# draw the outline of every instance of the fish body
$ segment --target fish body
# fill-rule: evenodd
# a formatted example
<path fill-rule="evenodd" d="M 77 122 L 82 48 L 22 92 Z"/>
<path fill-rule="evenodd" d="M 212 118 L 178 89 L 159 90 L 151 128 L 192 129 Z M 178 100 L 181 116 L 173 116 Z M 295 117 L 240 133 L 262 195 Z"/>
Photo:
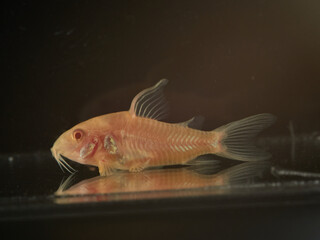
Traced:
<path fill-rule="evenodd" d="M 58 163 L 69 171 L 73 168 L 65 161 L 64 157 L 83 164 L 97 166 L 101 175 L 109 175 L 117 169 L 139 172 L 146 168 L 158 166 L 182 164 L 187 164 L 198 156 L 206 154 L 214 154 L 233 159 L 244 161 L 263 160 L 271 155 L 256 148 L 249 143 L 253 136 L 272 123 L 276 118 L 270 114 L 260 114 L 231 123 L 212 131 L 201 131 L 190 127 L 195 121 L 195 117 L 183 123 L 174 124 L 159 121 L 161 116 L 165 113 L 165 107 L 162 91 L 168 80 L 162 80 L 153 87 L 143 90 L 133 100 L 129 111 L 118 112 L 104 115 L 90 119 L 75 126 L 64 133 L 58 138 L 51 150 Z"/>
<path fill-rule="evenodd" d="M 106 132 L 101 136 L 101 140 L 109 137 L 113 139 L 116 144 L 115 150 L 116 152 L 115 164 L 118 163 L 118 169 L 132 169 L 142 167 L 168 165 L 183 164 L 191 160 L 200 155 L 218 152 L 222 146 L 219 143 L 219 133 L 202 131 L 185 127 L 180 125 L 167 123 L 147 118 L 139 117 L 132 117 L 129 112 L 122 112 L 106 116 L 110 122 L 115 122 L 111 129 L 115 129 L 111 132 Z M 106 147 L 100 147 L 100 157 L 106 154 Z M 107 149 L 107 154 L 112 155 Z M 110 155 L 107 159 L 111 159 Z"/>

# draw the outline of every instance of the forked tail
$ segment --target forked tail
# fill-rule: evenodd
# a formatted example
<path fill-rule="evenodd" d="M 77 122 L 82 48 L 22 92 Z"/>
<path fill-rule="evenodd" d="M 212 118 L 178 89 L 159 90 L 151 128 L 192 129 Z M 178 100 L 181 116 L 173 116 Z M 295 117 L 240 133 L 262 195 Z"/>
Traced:
<path fill-rule="evenodd" d="M 271 114 L 265 113 L 245 118 L 241 120 L 233 122 L 218 128 L 213 131 L 222 135 L 221 142 L 222 145 L 221 152 L 215 153 L 217 155 L 231 159 L 243 161 L 248 161 L 265 160 L 271 157 L 272 155 L 258 148 L 253 145 L 253 138 L 260 132 L 274 123 L 277 118 Z"/>

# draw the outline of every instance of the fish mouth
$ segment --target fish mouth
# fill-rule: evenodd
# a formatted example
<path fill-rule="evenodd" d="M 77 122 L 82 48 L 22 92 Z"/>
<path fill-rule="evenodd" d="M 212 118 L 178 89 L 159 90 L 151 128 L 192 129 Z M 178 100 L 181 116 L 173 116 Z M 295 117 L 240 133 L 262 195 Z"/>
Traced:
<path fill-rule="evenodd" d="M 77 172 L 74 168 L 69 165 L 66 160 L 70 160 L 69 159 L 65 157 L 61 154 L 55 149 L 51 148 L 51 151 L 53 156 L 57 162 L 59 166 L 63 173 L 64 171 L 65 173 L 64 169 L 70 173 L 71 174 L 75 174 L 73 173 Z"/>

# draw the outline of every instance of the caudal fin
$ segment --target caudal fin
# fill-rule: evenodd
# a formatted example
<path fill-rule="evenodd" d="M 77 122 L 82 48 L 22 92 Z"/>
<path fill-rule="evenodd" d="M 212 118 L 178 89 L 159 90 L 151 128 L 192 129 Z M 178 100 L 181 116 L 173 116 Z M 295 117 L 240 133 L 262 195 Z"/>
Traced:
<path fill-rule="evenodd" d="M 258 148 L 253 145 L 253 138 L 260 132 L 274 123 L 277 118 L 271 114 L 265 113 L 248 117 L 238 121 L 233 122 L 218 128 L 213 131 L 221 133 L 222 137 L 221 141 L 222 145 L 222 151 L 214 154 L 231 159 L 243 161 L 248 161 L 265 160 L 271 157 L 272 155 Z"/>

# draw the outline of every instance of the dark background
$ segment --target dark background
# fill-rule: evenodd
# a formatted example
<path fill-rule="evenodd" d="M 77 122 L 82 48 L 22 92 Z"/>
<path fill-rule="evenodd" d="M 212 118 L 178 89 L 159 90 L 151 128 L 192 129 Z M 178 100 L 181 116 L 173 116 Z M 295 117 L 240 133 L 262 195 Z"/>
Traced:
<path fill-rule="evenodd" d="M 256 113 L 269 112 L 278 116 L 278 123 L 267 132 L 271 134 L 288 134 L 288 123 L 292 120 L 298 134 L 319 131 L 320 111 L 320 1 L 232 1 L 228 0 L 206 1 L 31 1 L 8 1 L 2 6 L 1 47 L 1 134 L 0 153 L 30 152 L 49 149 L 57 137 L 64 131 L 79 122 L 97 115 L 128 109 L 132 98 L 141 90 L 152 85 L 162 78 L 171 80 L 166 90 L 172 113 L 167 121 L 182 121 L 199 114 L 206 117 L 205 129 L 212 129 L 221 125 Z"/>
<path fill-rule="evenodd" d="M 97 115 L 128 109 L 132 98 L 141 90 L 154 84 L 162 78 L 171 80 L 166 89 L 171 111 L 168 122 L 181 122 L 199 114 L 206 117 L 204 129 L 210 130 L 227 123 L 256 113 L 269 112 L 279 117 L 277 123 L 265 132 L 279 149 L 270 151 L 274 156 L 272 164 L 301 171 L 319 172 L 320 104 L 320 1 L 293 0 L 271 1 L 254 0 L 150 1 L 78 1 L 72 0 L 24 1 L 18 0 L 1 3 L 0 45 L 1 87 L 1 123 L 0 147 L 1 167 L 0 209 L 2 233 L 8 232 L 12 236 L 43 236 L 50 239 L 65 238 L 110 238 L 119 237 L 143 239 L 177 238 L 196 239 L 319 239 L 319 191 L 317 183 L 311 191 L 309 185 L 298 177 L 292 178 L 298 187 L 289 188 L 290 195 L 286 196 L 285 178 L 279 177 L 270 194 L 259 198 L 257 192 L 250 194 L 243 193 L 239 198 L 220 196 L 170 199 L 145 201 L 109 202 L 63 205 L 54 204 L 52 193 L 59 187 L 63 175 L 48 150 L 60 134 L 77 123 Z M 312 136 L 303 145 L 304 139 L 297 137 L 296 159 L 288 128 L 290 121 L 294 127 L 296 136 L 303 134 Z M 87 173 L 78 166 L 79 173 Z M 269 188 L 261 188 L 262 193 Z"/>

